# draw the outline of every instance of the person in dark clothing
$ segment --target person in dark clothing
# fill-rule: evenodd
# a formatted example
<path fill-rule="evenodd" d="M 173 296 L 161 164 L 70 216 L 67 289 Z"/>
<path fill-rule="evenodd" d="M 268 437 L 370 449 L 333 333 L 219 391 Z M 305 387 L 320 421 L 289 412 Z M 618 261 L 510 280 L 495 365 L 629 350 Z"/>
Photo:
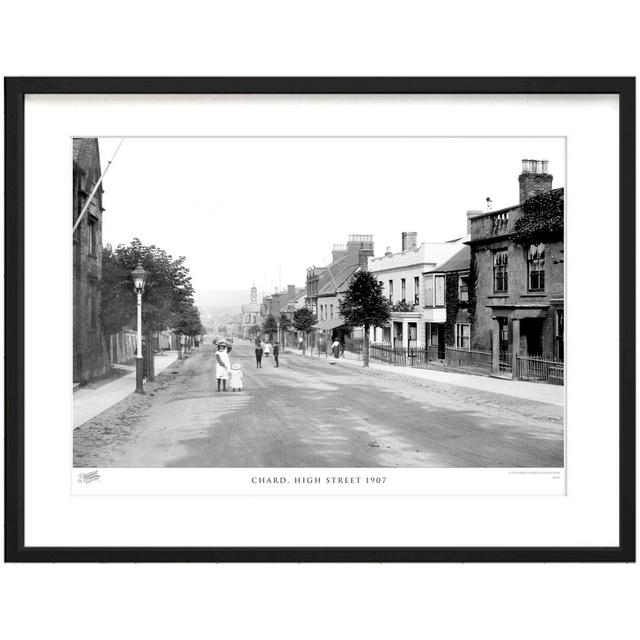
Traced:
<path fill-rule="evenodd" d="M 275 363 L 275 367 L 279 367 L 279 360 L 278 362 L 279 354 L 279 343 L 276 342 L 273 347 L 273 354 Z"/>
<path fill-rule="evenodd" d="M 261 363 L 263 354 L 263 350 L 261 345 L 258 343 L 256 343 L 255 353 L 256 361 L 256 368 L 260 368 L 262 367 Z"/>

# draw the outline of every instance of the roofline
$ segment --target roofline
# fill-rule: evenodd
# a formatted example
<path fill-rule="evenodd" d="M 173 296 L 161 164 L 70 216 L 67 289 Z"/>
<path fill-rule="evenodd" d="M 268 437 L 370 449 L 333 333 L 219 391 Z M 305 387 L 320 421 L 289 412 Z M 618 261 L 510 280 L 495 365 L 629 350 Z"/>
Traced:
<path fill-rule="evenodd" d="M 531 198 L 530 198 L 522 202 L 521 203 L 500 209 L 483 212 L 474 215 L 470 215 L 467 217 L 471 220 L 480 218 L 492 215 L 498 213 L 510 211 L 519 208 L 526 202 Z M 555 192 L 564 191 L 564 187 L 558 187 L 544 193 L 551 193 Z"/>

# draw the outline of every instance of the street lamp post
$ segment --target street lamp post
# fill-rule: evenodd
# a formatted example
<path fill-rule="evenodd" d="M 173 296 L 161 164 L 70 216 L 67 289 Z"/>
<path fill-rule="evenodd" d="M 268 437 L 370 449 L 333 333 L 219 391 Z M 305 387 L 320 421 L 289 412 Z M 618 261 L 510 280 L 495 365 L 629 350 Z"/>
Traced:
<path fill-rule="evenodd" d="M 146 277 L 146 273 L 139 261 L 136 269 L 131 272 L 134 284 L 134 289 L 137 295 L 137 343 L 136 366 L 136 393 L 144 394 L 143 381 L 144 367 L 142 349 L 142 294 L 144 290 L 145 281 Z"/>

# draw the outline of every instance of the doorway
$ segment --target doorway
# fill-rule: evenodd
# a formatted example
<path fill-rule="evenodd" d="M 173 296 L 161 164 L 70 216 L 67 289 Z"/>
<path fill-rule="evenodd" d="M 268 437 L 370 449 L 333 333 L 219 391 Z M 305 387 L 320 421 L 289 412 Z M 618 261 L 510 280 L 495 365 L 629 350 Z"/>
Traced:
<path fill-rule="evenodd" d="M 536 356 L 541 357 L 543 354 L 543 326 L 544 320 L 541 318 L 523 318 L 520 323 L 521 339 L 521 346 L 523 353 L 529 356 Z"/>

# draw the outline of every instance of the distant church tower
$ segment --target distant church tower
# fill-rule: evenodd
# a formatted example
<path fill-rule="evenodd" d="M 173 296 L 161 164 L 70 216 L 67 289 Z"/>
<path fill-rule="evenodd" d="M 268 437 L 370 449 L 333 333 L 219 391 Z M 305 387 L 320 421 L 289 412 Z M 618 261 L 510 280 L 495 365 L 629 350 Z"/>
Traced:
<path fill-rule="evenodd" d="M 254 286 L 253 285 L 251 289 L 250 302 L 253 303 L 257 303 L 257 288 Z"/>

